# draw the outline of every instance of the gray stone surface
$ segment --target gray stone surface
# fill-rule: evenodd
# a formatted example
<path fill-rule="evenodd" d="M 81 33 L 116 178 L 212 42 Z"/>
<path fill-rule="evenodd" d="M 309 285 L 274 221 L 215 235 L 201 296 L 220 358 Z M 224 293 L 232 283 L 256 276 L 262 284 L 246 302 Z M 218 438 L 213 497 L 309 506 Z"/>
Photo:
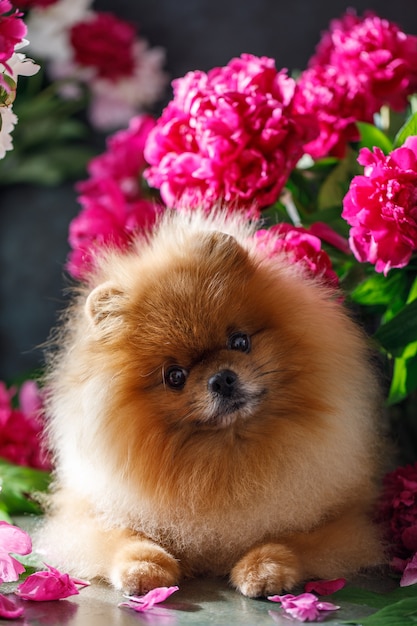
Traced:
<path fill-rule="evenodd" d="M 165 601 L 151 610 L 139 613 L 127 608 L 117 606 L 125 600 L 121 592 L 116 591 L 105 584 L 94 583 L 89 587 L 81 589 L 79 595 L 62 600 L 50 602 L 22 602 L 25 609 L 25 626 L 129 626 L 145 624 L 149 626 L 270 626 L 276 625 L 283 626 L 302 623 L 284 616 L 278 603 L 271 602 L 266 599 L 250 599 L 243 596 L 229 585 L 226 579 L 200 578 L 180 582 L 178 591 Z M 325 614 L 325 623 L 331 626 L 341 626 L 342 621 L 367 616 L 375 611 L 372 609 L 342 602 L 339 611 Z M 394 588 L 396 583 L 386 577 L 369 574 L 350 581 L 356 586 L 362 586 L 380 593 Z M 39 518 L 29 516 L 17 518 L 14 522 L 30 533 Z M 0 619 L 0 624 L 11 624 Z"/>
<path fill-rule="evenodd" d="M 152 626 L 272 626 L 276 624 L 283 626 L 303 623 L 284 616 L 278 604 L 265 599 L 255 600 L 244 597 L 229 587 L 225 581 L 212 579 L 199 579 L 184 582 L 178 591 L 163 603 L 146 612 L 138 613 L 126 608 L 119 608 L 118 604 L 124 600 L 123 595 L 106 586 L 96 584 L 81 590 L 79 595 L 63 600 L 51 602 L 25 602 L 25 626 L 51 625 L 80 626 L 130 626 L 146 624 Z M 326 618 L 325 624 L 333 626 L 340 625 L 342 621 L 364 616 L 373 612 L 369 609 L 346 604 L 339 610 Z"/>

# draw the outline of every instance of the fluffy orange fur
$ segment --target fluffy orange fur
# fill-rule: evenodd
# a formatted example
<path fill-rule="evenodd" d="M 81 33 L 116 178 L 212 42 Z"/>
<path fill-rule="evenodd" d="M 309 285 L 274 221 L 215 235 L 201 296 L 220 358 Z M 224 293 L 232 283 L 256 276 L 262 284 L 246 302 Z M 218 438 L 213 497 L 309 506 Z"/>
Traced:
<path fill-rule="evenodd" d="M 48 561 L 84 576 L 103 578 L 128 592 L 143 592 L 153 587 L 174 584 L 182 577 L 202 574 L 229 575 L 234 586 L 249 597 L 282 592 L 309 578 L 338 577 L 381 562 L 383 557 L 378 534 L 369 517 L 376 494 L 380 459 L 380 445 L 376 427 L 379 393 L 370 365 L 366 340 L 334 295 L 290 265 L 284 257 L 261 255 L 252 244 L 252 227 L 220 212 L 211 216 L 181 213 L 166 214 L 149 240 L 139 240 L 129 252 L 110 251 L 101 257 L 90 285 L 79 289 L 58 333 L 47 373 L 49 439 L 56 465 L 54 493 L 38 543 Z"/>

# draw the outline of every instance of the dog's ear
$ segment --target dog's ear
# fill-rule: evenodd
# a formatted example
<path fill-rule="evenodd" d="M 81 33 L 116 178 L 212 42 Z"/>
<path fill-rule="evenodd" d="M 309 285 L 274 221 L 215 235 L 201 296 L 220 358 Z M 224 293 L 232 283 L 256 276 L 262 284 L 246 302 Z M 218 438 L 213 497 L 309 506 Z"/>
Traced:
<path fill-rule="evenodd" d="M 201 237 L 196 239 L 196 244 L 199 248 L 201 253 L 204 258 L 209 258 L 222 259 L 235 262 L 238 264 L 247 259 L 248 255 L 246 251 L 238 242 L 234 236 L 220 231 L 214 231 L 207 233 L 203 233 Z"/>
<path fill-rule="evenodd" d="M 93 289 L 87 298 L 85 306 L 85 312 L 92 325 L 99 330 L 106 331 L 110 330 L 123 321 L 123 314 L 127 297 L 120 289 L 110 282 L 106 282 Z"/>

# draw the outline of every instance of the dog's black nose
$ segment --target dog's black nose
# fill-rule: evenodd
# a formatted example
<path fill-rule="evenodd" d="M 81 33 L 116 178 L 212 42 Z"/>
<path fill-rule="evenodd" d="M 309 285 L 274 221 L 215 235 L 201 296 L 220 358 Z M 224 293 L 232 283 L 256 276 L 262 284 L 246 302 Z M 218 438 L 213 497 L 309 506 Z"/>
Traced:
<path fill-rule="evenodd" d="M 237 388 L 238 384 L 238 377 L 236 373 L 231 370 L 225 369 L 218 372 L 209 378 L 208 383 L 208 389 L 213 393 L 217 395 L 221 396 L 225 398 L 229 398 L 233 395 Z"/>

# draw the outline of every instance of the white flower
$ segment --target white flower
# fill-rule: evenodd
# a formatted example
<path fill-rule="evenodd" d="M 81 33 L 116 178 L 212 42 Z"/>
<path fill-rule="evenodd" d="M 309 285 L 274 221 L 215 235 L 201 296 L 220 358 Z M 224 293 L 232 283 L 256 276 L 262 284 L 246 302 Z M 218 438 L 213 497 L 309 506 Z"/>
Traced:
<path fill-rule="evenodd" d="M 31 76 L 35 74 L 40 70 L 40 66 L 31 59 L 26 57 L 26 55 L 22 53 L 14 53 L 7 62 L 9 67 L 12 70 L 4 72 L 8 75 L 16 82 L 19 75 L 27 76 Z M 0 73 L 2 70 L 2 64 L 0 64 Z"/>
<path fill-rule="evenodd" d="M 165 59 L 165 50 L 160 47 L 149 48 L 146 40 L 138 39 L 134 45 L 134 53 L 135 65 L 133 75 L 123 77 L 116 81 L 112 81 L 99 78 L 90 79 L 89 85 L 92 93 L 92 101 L 90 111 L 91 122 L 96 127 L 105 130 L 120 128 L 126 125 L 132 116 L 153 105 L 162 95 L 168 80 L 166 73 L 162 69 Z"/>
<path fill-rule="evenodd" d="M 13 146 L 11 134 L 17 122 L 17 117 L 12 110 L 12 106 L 7 107 L 0 107 L 0 123 L 0 159 L 4 158 L 6 152 L 12 150 Z"/>
<path fill-rule="evenodd" d="M 58 2 L 45 8 L 35 8 L 31 10 L 26 22 L 30 43 L 30 48 L 31 52 L 34 56 L 46 59 L 56 59 L 64 61 L 71 59 L 72 53 L 69 37 L 71 27 L 76 23 L 83 20 L 91 13 L 89 10 L 93 0 L 59 0 Z"/>
<path fill-rule="evenodd" d="M 7 62 L 7 68 L 0 62 L 0 73 L 11 78 L 14 83 L 13 89 L 8 93 L 11 97 L 8 102 L 3 100 L 3 106 L 0 106 L 0 159 L 4 158 L 6 152 L 12 150 L 13 146 L 11 134 L 18 120 L 17 116 L 12 111 L 12 103 L 14 99 L 18 76 L 31 76 L 37 73 L 41 67 L 30 59 L 23 53 L 14 52 Z M 15 50 L 19 49 L 29 44 L 28 40 L 23 40 L 15 46 Z"/>

